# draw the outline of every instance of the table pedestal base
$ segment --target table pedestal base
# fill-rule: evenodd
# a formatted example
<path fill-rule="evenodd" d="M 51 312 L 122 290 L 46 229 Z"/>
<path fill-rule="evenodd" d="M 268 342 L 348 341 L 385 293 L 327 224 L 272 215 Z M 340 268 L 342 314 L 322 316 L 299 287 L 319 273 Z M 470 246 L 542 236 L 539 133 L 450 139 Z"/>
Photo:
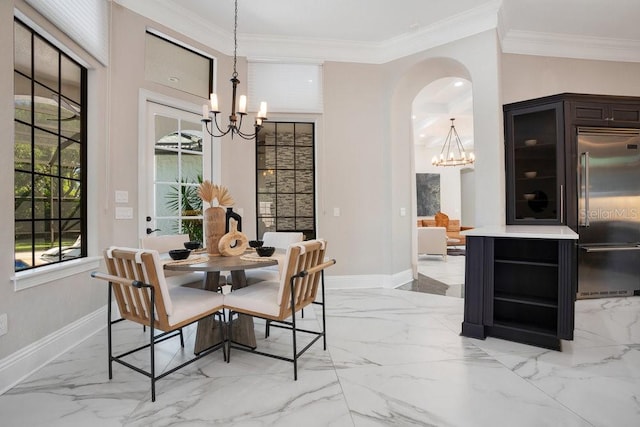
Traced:
<path fill-rule="evenodd" d="M 219 323 L 211 316 L 198 322 L 194 352 L 197 354 L 219 343 L 228 338 L 226 332 L 220 330 Z M 253 317 L 247 315 L 241 314 L 232 322 L 232 334 L 234 342 L 248 347 L 255 348 L 256 344 Z M 210 291 L 217 291 L 219 284 L 220 272 L 208 272 L 206 277 L 205 288 Z M 246 277 L 243 270 L 231 271 L 233 283 L 235 288 L 240 288 L 246 286 Z"/>

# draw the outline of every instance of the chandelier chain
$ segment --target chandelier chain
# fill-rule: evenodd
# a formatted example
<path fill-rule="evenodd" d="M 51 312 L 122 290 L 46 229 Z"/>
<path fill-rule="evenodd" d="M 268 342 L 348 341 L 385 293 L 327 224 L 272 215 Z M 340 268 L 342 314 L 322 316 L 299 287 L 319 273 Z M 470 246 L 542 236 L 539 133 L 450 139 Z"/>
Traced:
<path fill-rule="evenodd" d="M 233 68 L 233 72 L 232 77 L 236 79 L 238 75 L 237 70 L 237 45 L 238 47 L 237 38 L 238 15 L 238 2 L 239 1 L 235 0 L 234 23 L 234 49 Z"/>
<path fill-rule="evenodd" d="M 267 106 L 266 102 L 260 102 L 260 108 L 256 115 L 254 125 L 254 133 L 242 132 L 243 117 L 247 115 L 247 96 L 241 95 L 237 100 L 237 92 L 240 81 L 238 78 L 237 65 L 238 35 L 238 0 L 234 0 L 234 14 L 233 37 L 234 41 L 233 54 L 233 71 L 231 80 L 232 88 L 231 110 L 228 125 L 221 127 L 218 121 L 218 116 L 220 112 L 217 95 L 211 92 L 210 99 L 210 106 L 207 104 L 203 105 L 203 117 L 201 120 L 207 133 L 213 137 L 220 138 L 230 133 L 231 138 L 238 136 L 247 140 L 255 139 L 265 120 L 267 120 Z"/>

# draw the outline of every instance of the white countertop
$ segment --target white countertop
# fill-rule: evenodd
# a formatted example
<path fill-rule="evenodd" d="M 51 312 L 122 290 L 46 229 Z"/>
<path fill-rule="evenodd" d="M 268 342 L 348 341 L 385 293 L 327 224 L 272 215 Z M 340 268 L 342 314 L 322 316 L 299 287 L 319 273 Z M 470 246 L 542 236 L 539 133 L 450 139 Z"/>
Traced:
<path fill-rule="evenodd" d="M 569 239 L 578 240 L 578 234 L 566 226 L 538 225 L 505 225 L 501 226 L 490 226 L 475 228 L 463 231 L 460 234 L 467 236 L 499 237 L 518 238 L 562 239 Z"/>

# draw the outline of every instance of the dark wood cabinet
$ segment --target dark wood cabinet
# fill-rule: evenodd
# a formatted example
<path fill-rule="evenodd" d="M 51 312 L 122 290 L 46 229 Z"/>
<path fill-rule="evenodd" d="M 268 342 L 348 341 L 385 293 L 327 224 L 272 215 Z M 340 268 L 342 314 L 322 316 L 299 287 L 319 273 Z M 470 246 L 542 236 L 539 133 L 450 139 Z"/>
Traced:
<path fill-rule="evenodd" d="M 521 104 L 516 106 L 505 106 L 505 146 L 507 186 L 507 224 L 564 224 L 565 170 L 564 101 L 551 102 Z"/>
<path fill-rule="evenodd" d="M 577 230 L 577 182 L 576 171 L 578 167 L 577 148 L 577 127 L 611 127 L 640 128 L 640 97 L 631 97 L 579 94 L 566 93 L 504 105 L 506 193 L 506 223 L 512 225 L 565 225 Z"/>
<path fill-rule="evenodd" d="M 462 327 L 462 335 L 481 339 L 491 336 L 552 349 L 560 350 L 560 339 L 573 340 L 574 320 L 574 304 L 576 288 L 576 256 L 575 241 L 571 239 L 560 239 L 468 236 L 465 285 L 465 317 Z"/>

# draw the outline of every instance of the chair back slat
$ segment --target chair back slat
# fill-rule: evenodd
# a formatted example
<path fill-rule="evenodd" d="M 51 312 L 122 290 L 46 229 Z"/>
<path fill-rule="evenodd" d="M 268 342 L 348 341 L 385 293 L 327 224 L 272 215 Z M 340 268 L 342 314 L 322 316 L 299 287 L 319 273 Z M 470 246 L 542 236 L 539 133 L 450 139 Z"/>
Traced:
<path fill-rule="evenodd" d="M 282 277 L 281 277 L 279 297 L 280 309 L 280 318 L 288 317 L 291 313 L 291 278 L 302 271 L 309 270 L 323 262 L 326 249 L 326 242 L 323 240 L 312 240 L 293 244 L 288 249 Z M 321 276 L 321 271 L 317 271 L 302 277 L 298 277 L 294 279 L 294 300 L 296 312 L 297 311 L 312 303 L 316 298 Z"/>
<path fill-rule="evenodd" d="M 166 285 L 163 278 L 158 275 L 159 267 L 157 263 L 157 251 L 151 250 L 142 250 L 131 248 L 111 248 L 105 251 L 105 260 L 109 274 L 123 278 L 140 281 L 153 287 L 155 296 L 155 308 L 151 303 L 151 292 L 149 288 L 136 288 L 117 283 L 112 283 L 112 288 L 120 313 L 123 318 L 150 326 L 151 316 L 151 310 L 154 310 L 155 321 L 153 326 L 161 330 L 169 330 L 167 314 L 166 301 L 168 293 L 161 288 Z"/>

